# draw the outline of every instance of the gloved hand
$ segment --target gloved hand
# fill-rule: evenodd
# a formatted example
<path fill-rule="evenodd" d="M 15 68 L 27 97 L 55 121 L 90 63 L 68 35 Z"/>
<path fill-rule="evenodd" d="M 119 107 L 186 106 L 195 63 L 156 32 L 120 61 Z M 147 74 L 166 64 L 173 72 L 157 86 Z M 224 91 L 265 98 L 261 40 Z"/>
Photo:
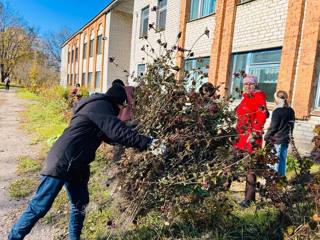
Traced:
<path fill-rule="evenodd" d="M 165 154 L 167 149 L 165 145 L 157 139 L 152 139 L 152 141 L 150 145 L 149 146 L 150 151 L 151 149 L 152 154 L 156 156 L 160 155 L 164 155 Z"/>

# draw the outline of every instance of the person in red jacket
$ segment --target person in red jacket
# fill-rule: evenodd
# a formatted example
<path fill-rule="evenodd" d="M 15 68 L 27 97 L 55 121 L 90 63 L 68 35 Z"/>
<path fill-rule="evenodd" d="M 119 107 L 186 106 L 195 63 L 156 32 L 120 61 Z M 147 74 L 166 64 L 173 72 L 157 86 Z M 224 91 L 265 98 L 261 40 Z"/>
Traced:
<path fill-rule="evenodd" d="M 131 128 L 135 127 L 136 124 L 133 118 L 134 98 L 134 87 L 132 86 L 126 86 L 122 80 L 118 79 L 117 79 L 112 82 L 112 86 L 117 85 L 124 87 L 126 93 L 127 99 L 127 103 L 125 107 L 121 109 L 117 118 L 124 122 L 126 126 Z M 113 149 L 113 161 L 116 162 L 120 161 L 125 150 L 125 147 L 121 145 L 117 144 L 116 144 Z"/>
<path fill-rule="evenodd" d="M 268 112 L 266 106 L 266 97 L 264 92 L 257 89 L 257 77 L 251 75 L 247 75 L 243 80 L 244 91 L 242 100 L 236 109 L 237 122 L 236 129 L 238 134 L 238 139 L 234 146 L 238 150 L 243 153 L 253 154 L 255 150 L 262 147 L 262 142 L 263 128 L 265 123 L 268 116 Z M 240 204 L 243 207 L 248 207 L 250 203 L 255 201 L 255 193 L 256 177 L 254 171 L 250 169 L 247 173 L 246 183 L 245 198 Z"/>

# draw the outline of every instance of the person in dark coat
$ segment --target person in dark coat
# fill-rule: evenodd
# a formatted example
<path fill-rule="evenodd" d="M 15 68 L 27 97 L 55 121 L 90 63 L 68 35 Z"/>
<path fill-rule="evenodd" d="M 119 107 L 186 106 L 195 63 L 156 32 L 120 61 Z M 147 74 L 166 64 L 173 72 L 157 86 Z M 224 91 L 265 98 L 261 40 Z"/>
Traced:
<path fill-rule="evenodd" d="M 128 147 L 132 147 L 142 150 L 146 150 L 147 148 L 156 149 L 154 145 L 155 140 L 150 137 L 141 135 L 127 127 L 117 117 L 121 108 L 126 100 L 126 94 L 125 90 L 122 86 L 116 85 L 110 88 L 106 94 L 96 94 L 79 102 L 73 111 L 73 116 L 70 123 L 48 153 L 45 166 L 41 173 L 41 182 L 34 196 L 25 211 L 12 228 L 9 236 L 9 240 L 23 239 L 28 234 L 39 219 L 45 216 L 51 207 L 56 197 L 64 185 L 66 189 L 70 203 L 69 239 L 74 240 L 79 240 L 85 217 L 85 208 L 89 201 L 88 183 L 90 174 L 90 164 L 95 158 L 95 153 L 102 142 L 111 143 L 118 143 Z"/>
<path fill-rule="evenodd" d="M 6 77 L 4 81 L 5 85 L 5 89 L 8 90 L 9 90 L 10 86 L 10 78 L 8 77 Z"/>
<path fill-rule="evenodd" d="M 276 170 L 280 176 L 285 176 L 286 172 L 286 162 L 288 150 L 288 145 L 290 141 L 290 136 L 293 132 L 295 117 L 295 113 L 293 109 L 289 105 L 287 100 L 289 95 L 284 91 L 281 90 L 274 94 L 276 106 L 273 111 L 270 125 L 266 134 L 264 138 L 267 144 L 274 144 L 277 152 L 278 162 L 274 166 Z"/>

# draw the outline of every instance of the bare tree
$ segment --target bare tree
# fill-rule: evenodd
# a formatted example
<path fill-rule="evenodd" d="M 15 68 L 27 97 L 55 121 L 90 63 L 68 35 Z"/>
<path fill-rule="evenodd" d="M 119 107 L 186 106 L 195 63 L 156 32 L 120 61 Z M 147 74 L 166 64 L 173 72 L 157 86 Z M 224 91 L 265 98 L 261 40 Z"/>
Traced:
<path fill-rule="evenodd" d="M 44 50 L 48 56 L 50 64 L 58 70 L 60 70 L 61 56 L 61 45 L 66 41 L 69 36 L 71 36 L 71 31 L 67 28 L 66 27 L 57 32 L 47 32 L 44 37 L 43 41 L 44 45 Z"/>
<path fill-rule="evenodd" d="M 5 78 L 11 74 L 14 68 L 19 61 L 24 58 L 32 52 L 32 47 L 33 43 L 36 38 L 36 34 L 33 28 L 28 27 L 22 18 L 13 10 L 12 10 L 8 4 L 0 1 L 0 61 L 1 81 L 4 81 Z"/>
<path fill-rule="evenodd" d="M 30 89 L 34 90 L 39 87 L 44 86 L 48 87 L 59 83 L 59 72 L 55 66 L 52 66 L 52 62 L 50 59 L 51 55 L 48 55 L 42 39 L 38 37 L 34 42 L 32 52 L 30 55 L 20 61 L 15 67 L 13 73 L 14 78 L 16 79 L 18 83 L 30 88 Z"/>

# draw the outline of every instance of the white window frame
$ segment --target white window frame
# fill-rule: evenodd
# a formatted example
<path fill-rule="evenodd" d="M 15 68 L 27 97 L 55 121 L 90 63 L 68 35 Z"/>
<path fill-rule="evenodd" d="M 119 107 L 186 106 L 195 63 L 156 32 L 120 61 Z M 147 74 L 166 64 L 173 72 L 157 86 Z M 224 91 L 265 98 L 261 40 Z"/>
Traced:
<path fill-rule="evenodd" d="M 93 74 L 93 73 L 94 72 L 89 72 L 88 75 L 87 83 L 88 85 L 89 90 L 92 86 Z"/>
<path fill-rule="evenodd" d="M 149 24 L 149 15 L 150 11 L 149 9 L 149 5 L 145 7 L 141 10 L 140 30 L 140 38 L 142 38 L 148 36 L 148 24 L 147 27 L 146 32 L 144 32 L 144 21 L 147 20 Z M 147 14 L 143 15 L 144 11 L 147 11 Z"/>
<path fill-rule="evenodd" d="M 157 16 L 157 25 L 156 23 L 157 29 L 158 31 L 162 31 L 166 29 L 166 23 L 167 7 L 167 0 L 158 0 Z M 160 14 L 162 13 L 165 12 L 165 20 L 164 25 L 161 29 L 160 26 Z M 166 3 L 161 9 L 160 6 L 160 2 L 162 1 L 166 1 Z"/>
<path fill-rule="evenodd" d="M 202 17 L 202 11 L 203 1 L 205 0 L 199 0 L 198 8 L 197 12 L 197 16 L 195 18 L 191 18 L 192 7 L 193 5 L 193 1 L 194 1 L 196 0 L 191 0 L 190 11 L 190 15 L 189 20 L 191 21 L 205 17 L 210 16 L 210 15 L 215 13 L 216 11 L 216 4 L 217 0 L 211 0 L 214 1 L 214 7 L 213 12 L 208 14 L 209 15 L 203 15 Z"/>
<path fill-rule="evenodd" d="M 202 56 L 204 57 L 199 57 L 195 58 L 185 59 L 185 61 L 184 66 L 186 67 L 187 62 L 191 62 L 192 67 L 191 72 L 189 69 L 189 74 L 194 74 L 198 75 L 197 70 L 198 70 L 198 66 L 197 65 L 201 62 L 198 60 L 202 59 L 203 62 L 207 60 L 208 60 L 208 65 L 210 65 L 210 56 Z M 198 91 L 202 85 L 203 84 L 207 82 L 208 82 L 208 76 L 202 79 L 199 78 L 201 75 L 196 77 L 198 77 L 198 79 L 194 79 L 196 80 L 196 89 L 194 90 Z M 208 74 L 210 66 L 199 69 L 201 71 Z M 188 82 L 185 86 L 187 90 L 190 90 L 192 87 L 191 83 Z M 194 77 L 193 75 L 192 79 Z M 186 69 L 185 71 L 187 71 Z"/>
<path fill-rule="evenodd" d="M 86 41 L 83 45 L 83 59 L 86 59 L 87 57 L 87 51 L 88 45 Z"/>
<path fill-rule="evenodd" d="M 74 49 L 72 49 L 71 54 L 71 63 L 75 62 L 74 61 Z"/>
<path fill-rule="evenodd" d="M 90 39 L 89 44 L 89 58 L 92 58 L 94 54 L 94 39 Z"/>
<path fill-rule="evenodd" d="M 256 51 L 252 51 L 244 53 L 242 54 L 247 54 L 245 69 L 241 69 L 247 73 L 256 75 L 255 74 L 255 71 L 257 71 L 262 68 L 266 68 L 266 67 L 271 70 L 278 70 L 279 72 L 281 58 L 282 50 L 280 49 L 264 49 L 266 50 Z M 270 62 L 256 63 L 252 63 L 253 55 L 258 52 L 270 52 L 272 51 L 280 51 L 280 60 L 276 62 Z M 230 94 L 234 93 L 233 92 L 234 87 L 234 83 L 233 74 L 231 74 L 232 80 L 231 78 Z M 232 73 L 234 73 L 235 69 L 236 62 L 233 60 L 232 69 Z M 233 53 L 233 59 L 237 56 L 237 53 Z M 278 82 L 275 83 L 278 84 Z"/>
<path fill-rule="evenodd" d="M 87 85 L 87 81 L 86 77 L 87 79 L 87 74 L 86 73 L 82 73 L 81 79 L 81 83 L 83 87 L 84 86 Z"/>
<path fill-rule="evenodd" d="M 94 78 L 95 84 L 94 82 L 95 86 L 95 89 L 100 89 L 101 83 L 101 71 L 96 71 L 95 76 L 95 80 Z M 97 86 L 97 80 L 99 80 L 99 86 Z M 98 77 L 99 75 L 99 79 Z"/>
<path fill-rule="evenodd" d="M 79 56 L 79 49 L 77 46 L 75 49 L 75 62 L 78 62 Z"/>
<path fill-rule="evenodd" d="M 143 76 L 145 74 L 146 70 L 146 64 L 138 64 L 137 67 L 137 77 Z M 143 66 L 144 67 L 144 71 L 142 72 L 139 71 L 140 66 Z M 139 73 L 144 73 L 142 75 Z"/>
<path fill-rule="evenodd" d="M 319 41 L 317 51 L 316 74 L 316 78 L 317 78 L 316 82 L 317 86 L 316 87 L 316 91 L 314 105 L 314 109 L 316 110 L 320 110 L 320 43 Z"/>
<path fill-rule="evenodd" d="M 97 36 L 97 49 L 96 52 L 97 50 L 97 55 L 103 54 L 102 53 L 102 34 L 101 34 Z"/>

